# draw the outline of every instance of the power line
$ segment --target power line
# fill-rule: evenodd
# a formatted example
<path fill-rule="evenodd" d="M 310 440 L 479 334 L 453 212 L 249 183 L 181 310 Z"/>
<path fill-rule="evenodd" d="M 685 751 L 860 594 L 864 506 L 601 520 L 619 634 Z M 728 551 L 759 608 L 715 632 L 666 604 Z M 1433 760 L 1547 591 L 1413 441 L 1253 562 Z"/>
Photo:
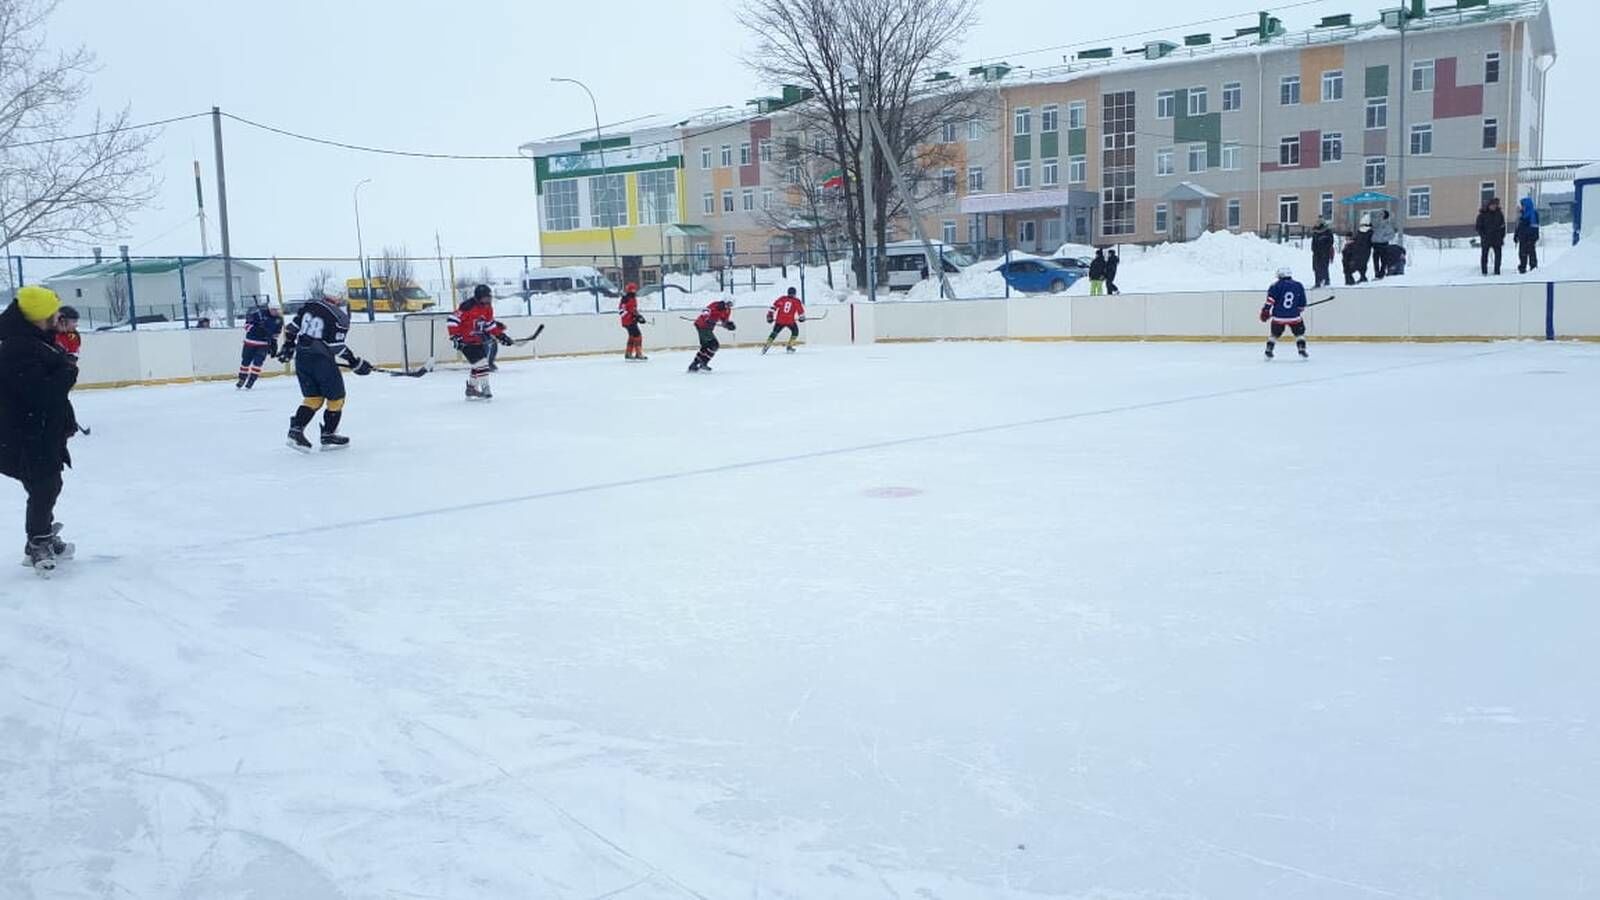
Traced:
<path fill-rule="evenodd" d="M 26 147 L 80 140 L 138 130 L 160 127 L 174 123 L 209 116 L 208 111 L 154 121 L 134 124 L 91 132 L 12 143 L 0 147 L 0 151 Z"/>
<path fill-rule="evenodd" d="M 304 134 L 269 125 L 223 111 L 222 115 L 239 123 L 282 136 L 311 143 L 359 152 L 411 158 L 468 161 L 526 161 L 530 158 L 519 155 L 491 154 L 460 154 L 405 150 L 367 146 Z"/>

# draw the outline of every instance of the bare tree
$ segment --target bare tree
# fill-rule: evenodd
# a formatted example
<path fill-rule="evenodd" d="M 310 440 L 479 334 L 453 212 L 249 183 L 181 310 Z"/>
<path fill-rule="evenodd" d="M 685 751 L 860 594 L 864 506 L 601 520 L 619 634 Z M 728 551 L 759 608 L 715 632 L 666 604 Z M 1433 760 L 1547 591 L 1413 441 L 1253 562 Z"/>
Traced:
<path fill-rule="evenodd" d="M 127 282 L 122 277 L 114 277 L 106 283 L 104 291 L 106 302 L 110 312 L 111 320 L 115 325 L 123 322 L 129 313 L 129 294 Z"/>
<path fill-rule="evenodd" d="M 87 77 L 94 69 L 94 55 L 81 46 L 56 52 L 48 48 L 44 25 L 56 6 L 56 0 L 0 0 L 0 223 L 4 245 L 25 242 L 43 249 L 107 239 L 124 230 L 130 215 L 154 197 L 159 185 L 149 153 L 158 131 L 130 128 L 130 110 L 84 117 L 78 108 L 89 92 Z"/>
<path fill-rule="evenodd" d="M 946 122 L 970 119 L 977 113 L 977 93 L 954 79 L 935 79 L 941 69 L 954 63 L 960 37 L 976 23 L 977 0 L 745 0 L 738 18 L 756 40 L 746 64 L 770 83 L 800 85 L 811 92 L 811 99 L 792 108 L 798 133 L 822 138 L 789 142 L 781 165 L 840 173 L 843 214 L 858 279 L 865 279 L 866 247 L 884 248 L 891 218 L 917 214 L 935 180 L 929 173 L 947 162 L 947 149 L 933 139 Z M 870 142 L 868 175 L 873 182 L 875 232 L 866 236 L 861 159 L 863 144 L 858 90 L 869 92 L 893 157 L 910 183 L 911 198 L 892 191 L 892 175 L 874 142 Z"/>
<path fill-rule="evenodd" d="M 308 299 L 319 299 L 329 294 L 329 288 L 334 282 L 335 274 L 330 268 L 321 268 L 309 277 L 305 288 Z"/>
<path fill-rule="evenodd" d="M 407 291 L 416 287 L 412 262 L 403 247 L 384 247 L 372 276 L 374 280 L 373 293 L 377 294 L 379 281 L 389 299 L 391 312 L 404 312 L 405 295 Z"/>

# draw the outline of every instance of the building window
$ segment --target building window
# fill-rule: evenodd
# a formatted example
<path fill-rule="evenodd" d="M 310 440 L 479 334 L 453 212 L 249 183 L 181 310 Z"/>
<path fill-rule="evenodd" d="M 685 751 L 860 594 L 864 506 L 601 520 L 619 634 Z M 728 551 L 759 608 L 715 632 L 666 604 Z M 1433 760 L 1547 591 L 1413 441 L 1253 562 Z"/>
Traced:
<path fill-rule="evenodd" d="M 1370 98 L 1366 101 L 1365 121 L 1367 130 L 1387 129 L 1387 121 L 1388 101 L 1386 97 Z"/>
<path fill-rule="evenodd" d="M 1500 52 L 1492 52 L 1485 55 L 1484 75 L 1483 79 L 1485 84 L 1491 84 L 1500 82 L 1501 56 Z"/>
<path fill-rule="evenodd" d="M 1059 218 L 1051 218 L 1044 221 L 1045 249 L 1058 248 L 1063 240 L 1063 221 Z"/>
<path fill-rule="evenodd" d="M 1014 188 L 1019 189 L 1027 189 L 1031 187 L 1032 183 L 1032 172 L 1031 161 L 1019 161 L 1015 163 L 1014 174 Z"/>
<path fill-rule="evenodd" d="M 711 192 L 707 192 L 702 195 L 703 214 L 709 216 L 715 215 L 715 195 Z"/>
<path fill-rule="evenodd" d="M 728 144 L 720 145 L 720 163 L 721 167 L 731 167 L 733 164 L 732 145 Z"/>
<path fill-rule="evenodd" d="M 1428 60 L 1420 60 L 1413 62 L 1411 70 L 1411 91 L 1416 92 L 1434 91 L 1435 83 L 1435 60 Z"/>
<path fill-rule="evenodd" d="M 627 208 L 625 192 L 626 177 L 622 175 L 589 176 L 591 220 L 591 228 L 612 227 L 623 227 L 627 225 Z"/>
<path fill-rule="evenodd" d="M 1041 185 L 1047 187 L 1054 187 L 1059 185 L 1059 163 L 1058 159 L 1052 158 L 1041 161 Z"/>
<path fill-rule="evenodd" d="M 701 166 L 701 170 L 708 170 L 712 168 L 712 147 L 706 146 L 701 148 L 700 152 Z"/>
<path fill-rule="evenodd" d="M 958 124 L 953 121 L 945 121 L 942 125 L 942 132 L 941 136 L 943 144 L 951 144 L 956 143 L 958 132 Z"/>
<path fill-rule="evenodd" d="M 1014 136 L 1025 136 L 1031 134 L 1031 108 L 1027 107 L 1020 107 L 1014 110 Z"/>
<path fill-rule="evenodd" d="M 741 142 L 739 149 L 739 163 L 741 167 L 752 165 L 752 145 L 748 142 Z"/>
<path fill-rule="evenodd" d="M 1301 81 L 1299 76 L 1283 76 L 1280 82 L 1280 105 L 1298 105 L 1301 101 Z"/>
<path fill-rule="evenodd" d="M 1205 115 L 1208 111 L 1208 95 L 1206 87 L 1191 87 L 1187 93 L 1188 103 L 1188 116 L 1194 116 Z"/>
<path fill-rule="evenodd" d="M 1068 107 L 1068 129 L 1086 129 L 1086 101 L 1072 101 Z"/>
<path fill-rule="evenodd" d="M 1497 186 L 1496 182 L 1490 181 L 1480 182 L 1480 197 L 1479 208 L 1487 207 L 1489 201 L 1497 196 Z"/>
<path fill-rule="evenodd" d="M 1300 220 L 1300 200 L 1298 195 L 1280 195 L 1278 199 L 1278 223 L 1283 224 L 1297 224 Z"/>
<path fill-rule="evenodd" d="M 741 196 L 742 209 L 746 212 L 755 210 L 755 193 L 753 189 L 743 189 Z"/>
<path fill-rule="evenodd" d="M 1327 102 L 1342 101 L 1344 94 L 1344 76 L 1342 70 L 1333 70 L 1322 73 L 1321 90 L 1321 102 Z"/>
<path fill-rule="evenodd" d="M 1383 187 L 1386 183 L 1387 160 L 1383 155 L 1365 158 L 1363 186 L 1368 188 Z"/>
<path fill-rule="evenodd" d="M 980 167 L 969 167 L 967 171 L 968 194 L 982 193 L 984 190 L 984 170 Z"/>
<path fill-rule="evenodd" d="M 1134 90 L 1102 94 L 1100 131 L 1102 135 L 1101 196 L 1101 233 L 1108 237 L 1135 234 L 1137 229 L 1137 98 Z"/>
<path fill-rule="evenodd" d="M 1175 92 L 1171 91 L 1164 91 L 1157 94 L 1157 119 L 1171 119 L 1175 117 Z"/>
<path fill-rule="evenodd" d="M 1041 133 L 1055 133 L 1059 131 L 1059 108 L 1055 105 L 1048 105 L 1041 108 Z"/>
<path fill-rule="evenodd" d="M 759 158 L 762 163 L 770 163 L 773 159 L 771 139 L 764 138 L 759 141 Z"/>
<path fill-rule="evenodd" d="M 1410 135 L 1410 155 L 1419 156 L 1431 155 L 1433 146 L 1433 125 L 1429 124 L 1419 124 L 1411 126 Z"/>
<path fill-rule="evenodd" d="M 941 235 L 943 243 L 947 245 L 953 245 L 956 243 L 957 227 L 954 221 L 947 220 L 942 223 L 942 233 Z"/>
<path fill-rule="evenodd" d="M 1224 84 L 1222 88 L 1222 108 L 1224 112 L 1239 111 L 1242 107 L 1242 84 L 1238 82 L 1230 82 Z"/>
<path fill-rule="evenodd" d="M 1319 216 L 1323 221 L 1332 222 L 1334 215 L 1334 194 L 1330 192 L 1324 192 L 1320 195 L 1319 202 Z"/>
<path fill-rule="evenodd" d="M 1169 209 L 1167 204 L 1162 203 L 1156 205 L 1154 209 L 1154 229 L 1157 236 L 1165 234 L 1169 231 Z"/>
<path fill-rule="evenodd" d="M 1227 200 L 1226 211 L 1226 221 L 1228 229 L 1237 229 L 1241 227 L 1241 201 L 1235 198 Z"/>
<path fill-rule="evenodd" d="M 800 158 L 801 151 L 801 142 L 799 137 L 793 136 L 786 136 L 784 142 L 785 162 L 792 162 Z"/>
<path fill-rule="evenodd" d="M 824 134 L 819 134 L 813 140 L 813 151 L 816 156 L 823 157 L 827 155 L 829 149 L 828 138 Z"/>
<path fill-rule="evenodd" d="M 1175 173 L 1174 148 L 1158 148 L 1156 154 L 1156 176 L 1169 176 Z"/>
<path fill-rule="evenodd" d="M 1489 150 L 1495 150 L 1498 146 L 1498 118 L 1488 117 L 1483 120 L 1482 137 L 1482 149 Z"/>
<path fill-rule="evenodd" d="M 1204 173 L 1207 169 L 1208 156 L 1206 144 L 1191 144 L 1188 149 L 1188 173 Z"/>
<path fill-rule="evenodd" d="M 1081 184 L 1086 183 L 1087 179 L 1086 174 L 1086 156 L 1075 156 L 1069 157 L 1068 168 L 1069 166 L 1068 177 L 1069 184 Z"/>
<path fill-rule="evenodd" d="M 722 191 L 722 211 L 725 213 L 733 213 L 735 210 L 734 196 L 733 191 L 730 189 Z"/>
<path fill-rule="evenodd" d="M 942 194 L 948 195 L 956 193 L 957 185 L 957 171 L 953 168 L 943 168 L 940 173 L 940 190 Z"/>
<path fill-rule="evenodd" d="M 799 185 L 803 183 L 804 179 L 804 174 L 803 167 L 798 164 L 792 164 L 788 166 L 786 182 L 792 185 Z"/>
<path fill-rule="evenodd" d="M 1036 224 L 1032 219 L 1018 222 L 1018 227 L 1017 236 L 1019 244 L 1027 245 L 1031 245 L 1035 242 L 1036 236 Z"/>
<path fill-rule="evenodd" d="M 662 225 L 675 223 L 678 219 L 677 212 L 677 173 L 672 170 L 641 171 L 637 177 L 637 185 L 640 215 L 640 223 L 646 225 Z"/>
<path fill-rule="evenodd" d="M 1343 153 L 1343 145 L 1342 132 L 1327 132 L 1322 135 L 1321 142 L 1321 162 L 1326 163 L 1336 163 L 1342 161 Z"/>
<path fill-rule="evenodd" d="M 980 120 L 975 119 L 968 122 L 968 142 L 977 142 L 983 139 L 985 130 L 983 124 Z"/>
<path fill-rule="evenodd" d="M 762 190 L 761 208 L 764 210 L 769 210 L 773 207 L 774 192 L 771 188 Z"/>
<path fill-rule="evenodd" d="M 1279 166 L 1284 167 L 1295 167 L 1300 165 L 1300 155 L 1301 149 L 1299 136 L 1281 138 L 1279 149 Z"/>
<path fill-rule="evenodd" d="M 1409 188 L 1407 198 L 1408 202 L 1407 209 L 1409 218 L 1418 219 L 1425 219 L 1431 217 L 1431 186 L 1418 186 Z"/>
<path fill-rule="evenodd" d="M 567 231 L 579 228 L 579 205 L 578 182 L 575 178 L 548 182 L 545 186 L 545 208 L 546 216 L 545 229 L 552 231 Z"/>
<path fill-rule="evenodd" d="M 967 237 L 968 243 L 973 244 L 979 243 L 981 234 L 981 216 L 974 214 L 968 216 L 967 227 Z"/>
<path fill-rule="evenodd" d="M 737 254 L 736 247 L 736 236 L 728 235 L 723 237 L 723 251 L 726 263 L 730 265 L 734 263 Z"/>
<path fill-rule="evenodd" d="M 1241 145 L 1237 143 L 1225 143 L 1221 149 L 1221 168 L 1226 171 L 1238 171 L 1241 167 Z"/>

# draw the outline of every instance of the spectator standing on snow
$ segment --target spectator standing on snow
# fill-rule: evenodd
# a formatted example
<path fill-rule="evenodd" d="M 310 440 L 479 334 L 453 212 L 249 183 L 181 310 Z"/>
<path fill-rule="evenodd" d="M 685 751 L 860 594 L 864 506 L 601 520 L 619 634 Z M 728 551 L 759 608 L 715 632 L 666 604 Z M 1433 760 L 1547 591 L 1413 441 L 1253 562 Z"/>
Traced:
<path fill-rule="evenodd" d="M 1359 283 L 1368 282 L 1367 269 L 1372 256 L 1372 227 L 1370 223 L 1364 221 L 1358 228 L 1353 236 L 1356 248 L 1356 270 L 1359 275 Z"/>
<path fill-rule="evenodd" d="M 1325 219 L 1319 218 L 1312 232 L 1311 246 L 1313 257 L 1312 263 L 1315 276 L 1315 288 L 1331 285 L 1329 270 L 1335 254 L 1336 236 Z"/>
<path fill-rule="evenodd" d="M 1391 256 L 1391 246 L 1397 233 L 1390 214 L 1387 210 L 1380 210 L 1375 215 L 1371 233 L 1374 280 L 1382 280 L 1388 273 Z"/>
<path fill-rule="evenodd" d="M 1524 197 L 1520 202 L 1520 213 L 1514 236 L 1518 251 L 1518 273 L 1523 274 L 1538 269 L 1537 245 L 1540 238 L 1539 216 L 1532 197 Z"/>
<path fill-rule="evenodd" d="M 1358 283 L 1356 277 L 1358 270 L 1358 250 L 1354 235 L 1346 238 L 1341 252 L 1343 272 L 1346 286 L 1352 286 Z"/>
<path fill-rule="evenodd" d="M 1483 276 L 1489 275 L 1489 258 L 1492 251 L 1494 258 L 1494 275 L 1501 275 L 1503 246 L 1506 235 L 1506 221 L 1498 198 L 1493 196 L 1480 211 L 1476 220 L 1475 229 L 1480 241 L 1480 269 Z"/>
<path fill-rule="evenodd" d="M 1101 296 L 1104 292 L 1107 264 L 1107 260 L 1103 249 L 1097 249 L 1089 267 L 1090 291 L 1090 296 Z"/>
<path fill-rule="evenodd" d="M 55 505 L 62 489 L 62 470 L 72 464 L 66 442 L 78 430 L 69 395 L 77 380 L 78 370 L 54 341 L 61 303 L 54 291 L 31 284 L 20 289 L 15 300 L 0 315 L 0 472 L 20 482 L 27 493 L 25 561 L 43 575 L 54 569 L 58 560 L 72 558 L 74 547 L 59 538 L 60 527 L 53 519 Z"/>
<path fill-rule="evenodd" d="M 1120 264 L 1120 258 L 1115 249 L 1111 249 L 1106 256 L 1105 278 L 1107 294 L 1112 295 L 1120 294 L 1120 290 L 1115 283 L 1117 274 Z"/>

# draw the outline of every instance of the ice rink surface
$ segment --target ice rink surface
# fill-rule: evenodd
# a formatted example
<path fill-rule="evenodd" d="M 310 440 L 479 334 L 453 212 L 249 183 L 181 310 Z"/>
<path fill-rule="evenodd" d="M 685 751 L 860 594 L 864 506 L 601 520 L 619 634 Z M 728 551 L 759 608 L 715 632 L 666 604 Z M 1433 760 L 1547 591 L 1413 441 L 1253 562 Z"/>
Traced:
<path fill-rule="evenodd" d="M 1542 344 L 1312 345 L 1313 360 L 1262 362 L 1257 344 L 974 344 L 809 348 L 794 356 L 725 350 L 711 376 L 685 376 L 686 354 L 508 364 L 491 405 L 464 403 L 460 373 L 350 380 L 349 451 L 300 457 L 282 444 L 297 392 L 281 377 L 240 396 L 229 383 L 82 393 L 83 437 L 58 515 L 84 558 L 47 583 L 17 564 L 0 569 L 0 897 L 338 898 L 1097 898 L 1575 898 L 1600 896 L 1600 345 Z M 21 491 L 3 481 L 5 528 L 20 518 Z"/>

